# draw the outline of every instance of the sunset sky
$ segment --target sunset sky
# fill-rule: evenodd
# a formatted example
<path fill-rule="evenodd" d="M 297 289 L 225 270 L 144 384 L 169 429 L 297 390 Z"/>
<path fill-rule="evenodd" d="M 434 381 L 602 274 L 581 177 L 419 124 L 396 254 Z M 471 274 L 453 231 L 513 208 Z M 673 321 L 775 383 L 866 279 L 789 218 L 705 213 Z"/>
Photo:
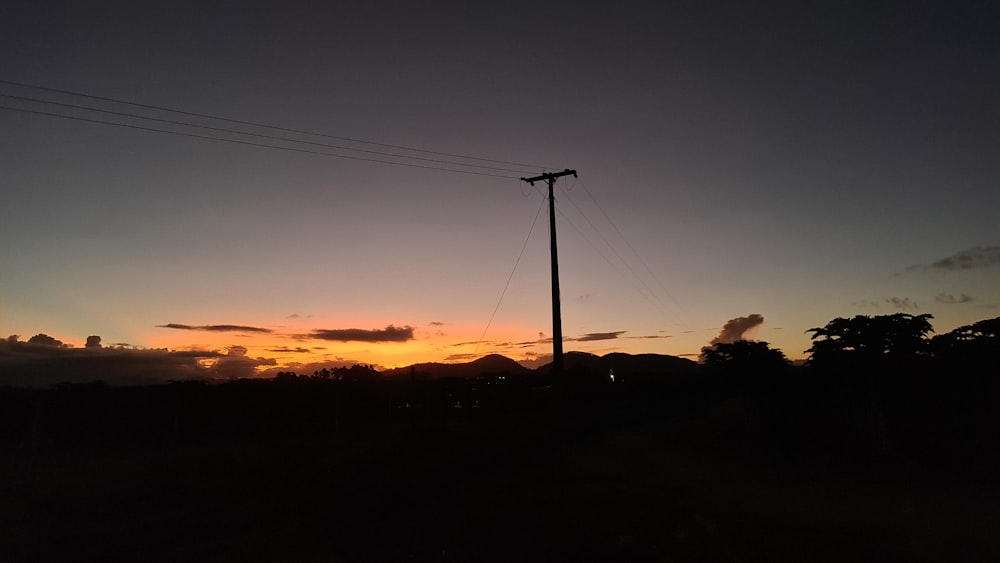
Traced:
<path fill-rule="evenodd" d="M 930 313 L 938 333 L 1000 314 L 1000 19 L 989 3 L 818 2 L 496 3 L 491 9 L 467 2 L 325 3 L 322 9 L 285 1 L 269 7 L 194 3 L 5 3 L 0 12 L 0 333 L 25 339 L 42 332 L 80 349 L 92 334 L 104 344 L 205 354 L 200 365 L 229 362 L 244 372 L 360 362 L 386 368 L 430 361 L 465 361 L 494 351 L 522 361 L 551 353 L 548 230 L 541 183 L 533 188 L 517 178 L 570 167 L 580 174 L 556 182 L 563 327 L 567 350 L 696 355 L 730 319 L 762 314 L 764 322 L 749 335 L 803 359 L 811 328 L 853 314 Z M 286 129 L 208 119 L 218 117 Z"/>

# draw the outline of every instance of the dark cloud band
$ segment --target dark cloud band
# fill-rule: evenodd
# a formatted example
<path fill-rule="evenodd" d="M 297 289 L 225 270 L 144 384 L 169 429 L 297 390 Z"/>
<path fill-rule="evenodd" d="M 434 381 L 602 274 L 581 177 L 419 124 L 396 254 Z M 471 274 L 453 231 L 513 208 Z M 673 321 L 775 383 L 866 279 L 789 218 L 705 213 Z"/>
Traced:
<path fill-rule="evenodd" d="M 162 325 L 156 325 L 160 328 L 166 328 L 182 330 L 217 332 L 247 332 L 269 334 L 274 331 L 265 328 L 239 325 L 190 325 L 174 323 L 169 323 Z"/>
<path fill-rule="evenodd" d="M 307 336 L 311 338 L 334 341 L 349 342 L 349 341 L 366 342 L 405 342 L 414 339 L 414 328 L 409 326 L 397 327 L 390 325 L 383 329 L 376 329 L 368 330 L 352 328 L 348 329 L 315 329 Z"/>
<path fill-rule="evenodd" d="M 627 331 L 612 331 L 614 332 L 594 333 L 589 333 L 575 339 L 570 339 L 580 342 L 607 340 L 612 340 L 616 339 Z"/>

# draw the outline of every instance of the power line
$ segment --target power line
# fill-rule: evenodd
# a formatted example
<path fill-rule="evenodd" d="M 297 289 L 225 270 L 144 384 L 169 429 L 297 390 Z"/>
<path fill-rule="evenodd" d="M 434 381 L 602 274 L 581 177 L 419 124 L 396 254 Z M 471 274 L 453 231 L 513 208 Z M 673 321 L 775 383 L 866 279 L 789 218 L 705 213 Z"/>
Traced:
<path fill-rule="evenodd" d="M 572 220 L 568 215 L 564 213 L 561 209 L 557 208 L 556 212 L 577 232 L 587 245 L 588 245 L 609 265 L 614 272 L 620 276 L 623 281 L 629 284 L 638 295 L 650 302 L 651 305 L 658 309 L 661 314 L 666 315 L 667 313 L 666 309 L 649 287 L 639 278 L 626 262 L 622 262 L 635 278 L 633 279 L 626 275 L 613 261 L 608 258 L 598 245 L 594 244 L 590 239 Z M 636 279 L 645 288 L 645 292 L 640 287 L 635 284 Z M 589 219 L 580 211 L 580 212 L 589 223 Z M 617 256 L 617 253 L 612 246 L 611 249 Z"/>
<path fill-rule="evenodd" d="M 434 166 L 400 162 L 363 157 L 336 154 L 320 151 L 261 143 L 174 131 L 169 130 L 81 117 L 0 105 L 0 109 L 17 112 L 61 118 L 147 131 L 236 144 L 332 157 L 384 164 L 465 174 L 510 179 L 518 179 L 518 177 L 491 173 L 447 168 Z"/>
<path fill-rule="evenodd" d="M 545 203 L 544 197 L 541 202 L 531 225 L 527 236 L 524 242 L 510 274 L 501 293 L 497 303 L 485 328 L 474 350 L 473 355 L 477 353 L 480 345 L 483 341 L 499 309 L 503 299 L 508 289 L 512 279 L 527 246 L 536 223 L 542 209 Z"/>
<path fill-rule="evenodd" d="M 333 139 L 383 147 L 472 160 L 540 169 L 549 169 L 553 167 L 491 159 L 424 149 L 400 145 L 396 145 L 340 136 L 305 130 L 295 129 L 254 122 L 222 117 L 206 114 L 135 102 L 114 98 L 94 95 L 0 79 L 0 84 L 4 84 L 26 88 L 87 98 L 186 115 L 288 132 L 311 135 Z"/>
<path fill-rule="evenodd" d="M 584 219 L 591 228 L 631 274 L 634 278 L 645 290 L 651 298 L 654 305 L 658 307 L 661 313 L 666 314 L 666 309 L 655 293 L 608 239 L 570 195 L 570 189 L 563 189 L 567 199 Z M 613 268 L 617 270 L 616 265 L 602 253 L 600 248 L 589 239 L 567 216 L 563 215 L 566 219 L 591 247 Z M 630 281 L 626 275 L 622 274 L 623 279 Z M 645 296 L 637 287 L 638 294 Z M 605 215 L 605 219 L 610 223 L 610 219 Z M 594 204 L 598 205 L 595 199 Z"/>
<path fill-rule="evenodd" d="M 171 124 L 207 130 L 303 144 L 369 154 L 444 164 L 518 173 L 525 173 L 525 170 L 498 167 L 479 164 L 470 164 L 445 160 L 383 152 L 372 150 L 352 148 L 325 143 L 295 139 L 287 137 L 242 131 L 196 124 L 186 122 L 102 109 L 79 105 L 57 102 L 35 98 L 0 93 L 0 97 L 75 109 L 79 109 L 113 115 Z"/>
<path fill-rule="evenodd" d="M 632 245 L 617 226 L 611 219 L 587 187 L 585 183 L 581 180 L 579 183 L 601 213 L 618 235 L 625 243 L 633 255 L 637 257 L 649 276 L 659 285 L 660 289 L 665 292 L 677 309 L 686 317 L 687 313 L 677 300 L 672 293 L 668 291 L 654 274 L 648 264 Z"/>

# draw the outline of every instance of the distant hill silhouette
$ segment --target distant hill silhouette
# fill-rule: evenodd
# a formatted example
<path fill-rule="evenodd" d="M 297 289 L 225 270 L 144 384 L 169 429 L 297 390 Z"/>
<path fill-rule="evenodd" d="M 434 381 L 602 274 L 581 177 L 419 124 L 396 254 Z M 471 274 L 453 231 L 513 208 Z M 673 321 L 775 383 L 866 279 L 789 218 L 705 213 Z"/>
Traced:
<path fill-rule="evenodd" d="M 623 353 L 615 353 L 599 356 L 584 352 L 567 352 L 564 358 L 566 370 L 604 375 L 611 370 L 622 376 L 634 375 L 685 374 L 694 373 L 698 368 L 698 364 L 691 360 L 674 356 L 655 354 L 644 354 L 634 355 Z M 419 379 L 461 378 L 466 379 L 492 374 L 526 375 L 532 373 L 547 374 L 551 369 L 551 362 L 534 370 L 525 367 L 516 361 L 498 354 L 491 354 L 471 362 L 451 364 L 439 363 L 424 363 L 383 371 L 382 374 L 390 378 L 409 377 L 412 373 Z"/>
<path fill-rule="evenodd" d="M 415 364 L 410 366 L 382 371 L 383 375 L 389 378 L 396 378 L 409 377 L 412 373 L 419 379 L 430 379 L 453 378 L 471 379 L 485 375 L 505 374 L 510 375 L 523 375 L 533 371 L 522 366 L 517 362 L 504 356 L 496 354 L 491 354 L 467 363 L 448 364 L 435 362 Z"/>
<path fill-rule="evenodd" d="M 696 372 L 698 368 L 697 362 L 687 359 L 674 356 L 657 354 L 641 354 L 635 355 L 624 353 L 613 353 L 603 356 L 599 356 L 584 352 L 567 352 L 564 357 L 566 371 L 583 371 L 593 373 L 608 373 L 613 370 L 619 376 L 637 375 L 688 374 Z M 547 373 L 551 368 L 551 363 L 536 369 L 540 373 Z"/>

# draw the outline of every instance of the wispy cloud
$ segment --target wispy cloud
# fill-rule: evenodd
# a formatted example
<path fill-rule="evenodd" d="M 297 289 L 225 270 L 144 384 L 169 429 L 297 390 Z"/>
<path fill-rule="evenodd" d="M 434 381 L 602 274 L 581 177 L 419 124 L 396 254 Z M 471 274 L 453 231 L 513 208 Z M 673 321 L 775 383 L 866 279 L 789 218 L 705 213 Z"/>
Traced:
<path fill-rule="evenodd" d="M 907 271 L 957 271 L 979 269 L 995 267 L 1000 267 L 1000 246 L 992 245 L 988 246 L 978 246 L 962 250 L 950 256 L 934 261 L 930 265 L 920 264 L 909 267 Z"/>
<path fill-rule="evenodd" d="M 661 339 L 672 338 L 672 335 L 660 334 L 658 335 L 643 335 L 629 336 L 623 337 L 630 339 Z"/>
<path fill-rule="evenodd" d="M 347 342 L 353 341 L 360 342 L 405 342 L 414 339 L 414 327 L 407 326 L 397 327 L 392 324 L 383 329 L 375 329 L 369 330 L 353 328 L 345 329 L 316 329 L 304 337 L 325 340 Z"/>
<path fill-rule="evenodd" d="M 221 325 L 190 325 L 174 323 L 169 323 L 162 325 L 156 325 L 160 328 L 166 328 L 182 330 L 216 332 L 247 332 L 269 334 L 273 332 L 271 329 L 249 326 L 219 324 Z"/>
<path fill-rule="evenodd" d="M 580 336 L 563 338 L 563 342 L 588 342 L 609 340 L 630 339 L 660 339 L 671 338 L 671 335 L 662 334 L 646 335 L 624 336 L 628 331 L 610 331 L 606 332 L 598 332 L 586 333 Z M 475 342 L 464 342 L 452 345 L 455 346 L 461 346 L 471 344 L 479 344 L 496 348 L 521 348 L 548 344 L 552 344 L 552 338 L 546 337 L 540 333 L 539 339 L 531 341 L 509 342 L 499 343 L 486 341 L 481 343 Z"/>
<path fill-rule="evenodd" d="M 268 349 L 267 352 L 282 353 L 312 353 L 312 351 L 306 348 L 298 347 L 294 348 L 288 347 L 280 347 L 278 348 Z"/>
<path fill-rule="evenodd" d="M 911 299 L 907 297 L 888 297 L 883 300 L 888 304 L 900 310 L 914 310 L 919 309 L 919 305 Z"/>
<path fill-rule="evenodd" d="M 466 353 L 468 354 L 455 354 L 449 355 L 445 357 L 445 361 L 460 361 L 473 360 L 481 356 L 477 354 Z"/>
<path fill-rule="evenodd" d="M 935 295 L 935 301 L 944 304 L 958 304 L 972 302 L 974 299 L 970 296 L 963 293 L 957 296 L 943 292 Z"/>

